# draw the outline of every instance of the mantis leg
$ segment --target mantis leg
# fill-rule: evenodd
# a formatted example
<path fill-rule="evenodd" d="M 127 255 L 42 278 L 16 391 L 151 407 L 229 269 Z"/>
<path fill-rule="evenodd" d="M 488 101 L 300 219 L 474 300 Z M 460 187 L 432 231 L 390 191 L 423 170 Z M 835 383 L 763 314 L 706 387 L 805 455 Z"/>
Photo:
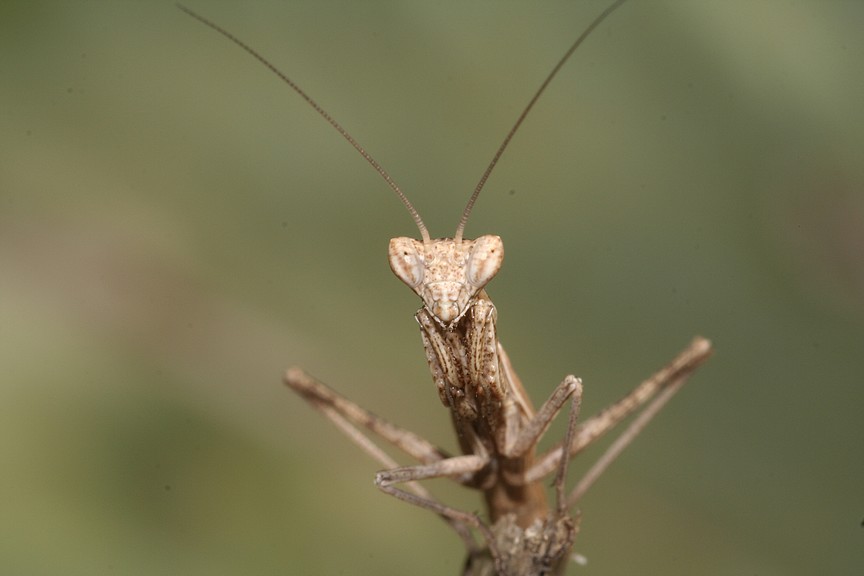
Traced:
<path fill-rule="evenodd" d="M 366 428 L 384 440 L 423 463 L 422 468 L 438 464 L 447 467 L 452 458 L 445 452 L 412 432 L 397 426 L 381 418 L 357 405 L 298 368 L 291 368 L 284 374 L 284 382 L 332 422 L 355 444 L 380 464 L 394 472 L 404 470 L 365 433 L 357 427 Z M 478 550 L 478 546 L 468 526 L 489 531 L 475 515 L 454 510 L 438 502 L 426 489 L 411 478 L 403 481 L 407 482 L 411 492 L 381 485 L 376 475 L 376 483 L 384 492 L 406 501 L 414 503 L 423 502 L 422 506 L 435 512 L 456 531 L 470 552 Z M 417 476 L 416 480 L 424 479 L 422 474 Z"/>
<path fill-rule="evenodd" d="M 623 398 L 578 426 L 575 435 L 569 443 L 569 454 L 572 456 L 580 452 L 618 424 L 653 399 L 643 413 L 646 417 L 635 420 L 619 439 L 621 444 L 617 442 L 608 448 L 609 458 L 605 454 L 599 462 L 605 460 L 604 468 L 629 444 L 648 422 L 682 386 L 692 372 L 711 355 L 712 349 L 709 340 L 697 338 L 665 367 L 643 382 Z M 540 456 L 534 466 L 526 472 L 525 482 L 537 481 L 552 472 L 558 466 L 564 452 L 564 443 L 561 443 Z"/>

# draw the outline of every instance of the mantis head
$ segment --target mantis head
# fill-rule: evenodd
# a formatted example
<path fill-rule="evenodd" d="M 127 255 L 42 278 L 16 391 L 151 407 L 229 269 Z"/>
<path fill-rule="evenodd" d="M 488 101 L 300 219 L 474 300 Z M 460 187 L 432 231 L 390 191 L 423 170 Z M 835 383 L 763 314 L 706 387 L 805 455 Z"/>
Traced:
<path fill-rule="evenodd" d="M 391 239 L 389 247 L 389 262 L 394 274 L 422 298 L 425 308 L 445 327 L 451 327 L 464 315 L 474 298 L 499 271 L 503 260 L 503 244 L 500 236 L 486 235 L 473 240 L 463 239 L 439 239 L 423 241 L 405 237 Z"/>

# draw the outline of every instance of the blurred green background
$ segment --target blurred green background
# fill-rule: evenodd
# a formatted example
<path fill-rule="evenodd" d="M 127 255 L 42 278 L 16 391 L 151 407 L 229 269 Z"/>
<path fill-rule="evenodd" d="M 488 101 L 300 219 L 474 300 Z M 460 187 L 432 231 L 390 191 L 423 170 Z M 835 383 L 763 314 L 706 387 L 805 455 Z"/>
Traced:
<path fill-rule="evenodd" d="M 248 55 L 166 2 L 5 2 L 0 7 L 0 573 L 12 575 L 114 575 L 457 574 L 462 558 L 459 541 L 437 518 L 380 494 L 371 484 L 376 465 L 279 383 L 283 368 L 298 363 L 359 403 L 450 448 L 456 446 L 428 373 L 412 315 L 419 301 L 389 273 L 385 251 L 390 236 L 416 234 L 412 222 L 385 184 L 320 117 Z M 571 575 L 864 574 L 864 35 L 864 2 L 767 0 L 762 2 L 632 2 L 603 24 L 564 70 L 516 137 L 476 206 L 466 234 L 503 236 L 508 258 L 489 291 L 499 309 L 499 335 L 538 403 L 569 372 L 585 379 L 584 415 L 599 411 L 667 361 L 697 333 L 713 339 L 718 352 L 585 499 L 577 551 L 590 560 Z M 187 2 L 252 44 L 306 88 L 394 175 L 437 237 L 452 234 L 462 207 L 498 143 L 546 72 L 606 2 L 482 3 L 440 2 Z M 436 495 L 470 510 L 481 506 L 477 495 L 434 481 Z"/>

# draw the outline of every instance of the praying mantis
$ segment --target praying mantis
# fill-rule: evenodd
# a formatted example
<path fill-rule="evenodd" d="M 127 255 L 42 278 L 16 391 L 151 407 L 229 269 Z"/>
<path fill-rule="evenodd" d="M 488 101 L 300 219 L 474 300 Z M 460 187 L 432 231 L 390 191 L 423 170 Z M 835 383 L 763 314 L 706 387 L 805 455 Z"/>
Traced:
<path fill-rule="evenodd" d="M 585 421 L 578 420 L 583 388 L 580 379 L 568 374 L 536 411 L 496 334 L 497 311 L 485 289 L 503 264 L 503 244 L 499 236 L 485 235 L 471 240 L 462 236 L 474 203 L 508 144 L 549 83 L 582 42 L 626 0 L 617 0 L 596 17 L 553 68 L 502 142 L 469 199 L 453 237 L 432 239 L 418 212 L 391 177 L 351 135 L 293 81 L 252 48 L 222 28 L 181 5 L 182 10 L 234 42 L 276 74 L 326 120 L 372 165 L 402 202 L 418 228 L 421 239 L 393 238 L 389 246 L 389 263 L 394 274 L 420 297 L 423 304 L 416 314 L 426 359 L 441 402 L 449 412 L 462 454 L 451 455 L 416 434 L 376 416 L 296 367 L 286 370 L 283 381 L 384 468 L 375 475 L 375 485 L 386 494 L 439 515 L 463 539 L 467 552 L 463 576 L 538 576 L 564 573 L 579 526 L 579 517 L 570 512 L 608 466 L 684 384 L 691 373 L 711 355 L 711 342 L 698 336 L 679 355 L 620 400 Z M 444 477 L 483 493 L 488 518 L 451 507 L 434 498 L 419 481 Z M 633 413 L 639 413 L 568 493 L 566 486 L 567 465 L 572 458 Z M 540 455 L 535 448 L 553 420 L 566 407 L 570 410 L 564 440 Z M 375 437 L 412 457 L 418 463 L 402 467 L 375 442 Z M 549 504 L 543 480 L 554 473 L 554 504 Z"/>

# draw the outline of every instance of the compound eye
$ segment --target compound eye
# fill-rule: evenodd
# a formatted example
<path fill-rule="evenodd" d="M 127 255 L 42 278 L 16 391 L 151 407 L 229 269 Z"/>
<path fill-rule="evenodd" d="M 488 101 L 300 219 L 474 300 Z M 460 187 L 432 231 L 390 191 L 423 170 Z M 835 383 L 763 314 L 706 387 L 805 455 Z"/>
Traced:
<path fill-rule="evenodd" d="M 484 287 L 499 271 L 503 261 L 503 242 L 499 236 L 485 235 L 474 240 L 469 253 L 466 265 L 466 280 L 473 287 L 478 290 Z"/>
<path fill-rule="evenodd" d="M 391 239 L 389 247 L 389 263 L 394 274 L 408 286 L 415 290 L 423 282 L 425 265 L 423 247 L 422 242 L 406 237 Z"/>

